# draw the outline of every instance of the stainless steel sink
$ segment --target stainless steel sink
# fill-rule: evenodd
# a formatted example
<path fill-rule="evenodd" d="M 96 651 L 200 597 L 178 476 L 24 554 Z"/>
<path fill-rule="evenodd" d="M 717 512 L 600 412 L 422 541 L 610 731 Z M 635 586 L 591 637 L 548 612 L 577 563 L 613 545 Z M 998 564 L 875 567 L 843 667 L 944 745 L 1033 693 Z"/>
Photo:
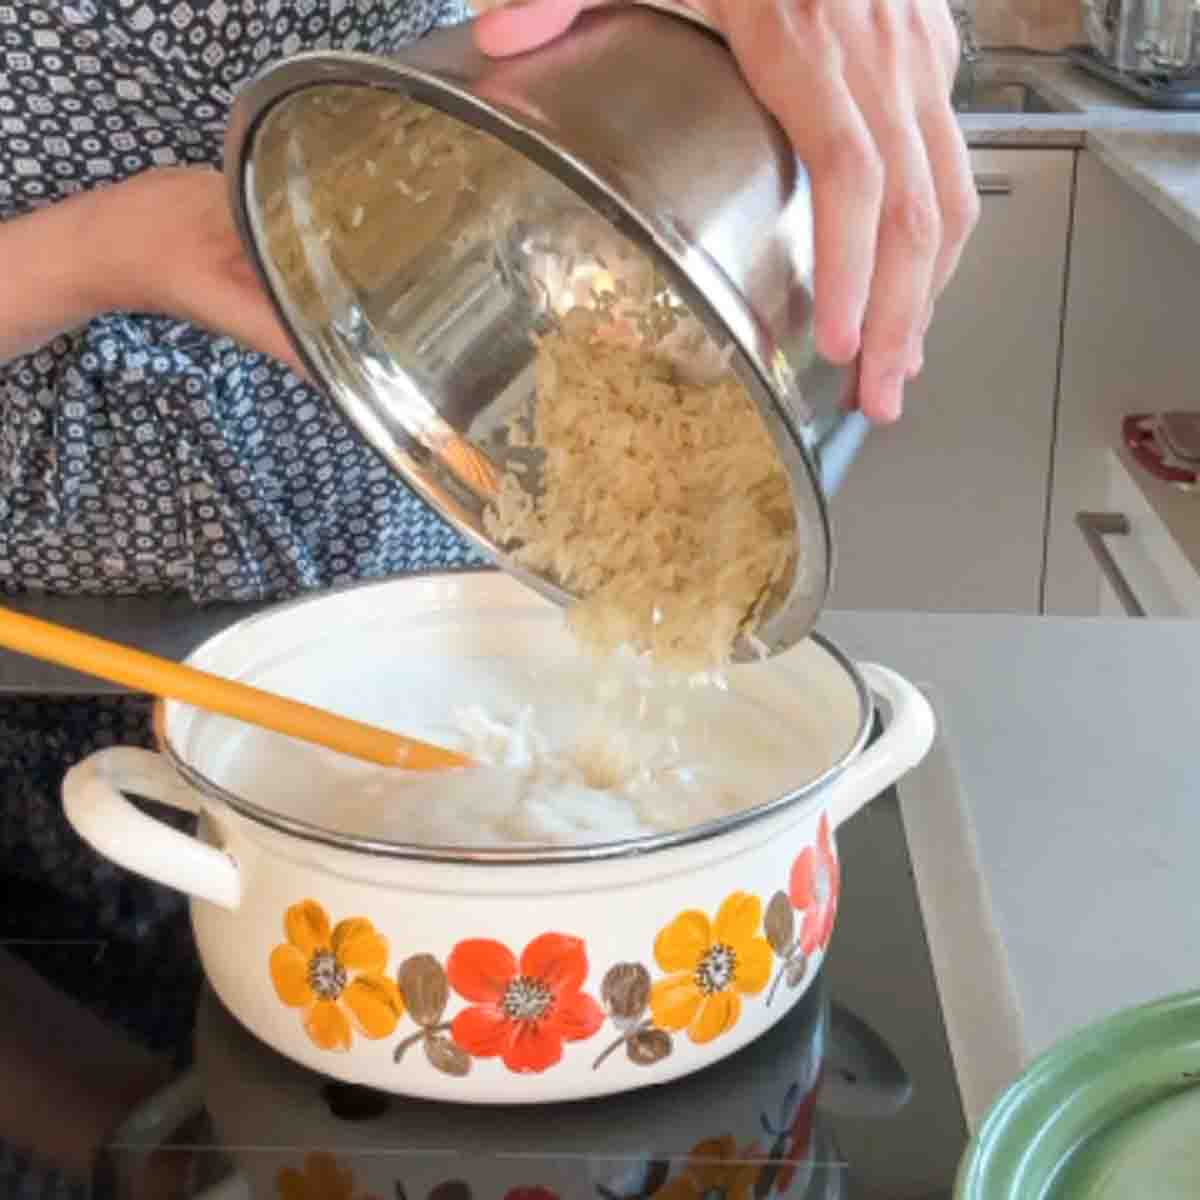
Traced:
<path fill-rule="evenodd" d="M 952 99 L 955 110 L 964 113 L 1027 114 L 1046 114 L 1062 111 L 1062 107 L 1028 81 L 1012 74 L 995 72 L 977 66 L 964 68 L 955 82 Z"/>

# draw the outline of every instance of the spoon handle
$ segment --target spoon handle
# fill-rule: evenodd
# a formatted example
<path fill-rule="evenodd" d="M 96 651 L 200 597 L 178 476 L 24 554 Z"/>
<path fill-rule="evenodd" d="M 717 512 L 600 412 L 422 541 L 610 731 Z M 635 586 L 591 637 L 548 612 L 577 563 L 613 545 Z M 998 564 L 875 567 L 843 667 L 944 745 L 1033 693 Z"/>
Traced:
<path fill-rule="evenodd" d="M 359 759 L 410 770 L 435 770 L 470 765 L 471 759 L 454 751 L 373 726 L 104 639 L 0 607 L 0 646 L 148 694 L 168 698 L 328 748 Z"/>

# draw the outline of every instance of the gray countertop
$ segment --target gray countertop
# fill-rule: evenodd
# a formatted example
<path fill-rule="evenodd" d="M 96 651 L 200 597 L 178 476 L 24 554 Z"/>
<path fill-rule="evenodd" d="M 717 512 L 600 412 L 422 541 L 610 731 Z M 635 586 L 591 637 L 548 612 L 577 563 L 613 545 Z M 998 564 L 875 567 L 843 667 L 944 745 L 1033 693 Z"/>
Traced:
<path fill-rule="evenodd" d="M 1200 242 L 1200 112 L 1169 112 L 1150 109 L 1110 85 L 1092 77 L 1062 58 L 1015 53 L 988 55 L 986 61 L 1019 78 L 1026 78 L 1065 110 L 1049 114 L 962 114 L 958 119 L 971 147 L 1082 147 L 1094 153 L 1161 212 Z"/>
<path fill-rule="evenodd" d="M 1066 1034 L 1117 1009 L 1200 985 L 1200 891 L 1195 884 L 1195 847 L 1200 844 L 1200 792 L 1193 753 L 1197 729 L 1195 689 L 1200 678 L 1200 622 L 837 612 L 824 615 L 821 628 L 856 658 L 881 662 L 930 687 L 937 700 L 985 893 L 1017 1011 L 1017 1047 L 1010 1073 Z M 985 931 L 960 933 L 949 947 L 932 945 L 943 995 L 977 989 L 956 1047 L 960 1076 L 992 1055 L 999 1032 L 986 1018 L 993 996 L 977 996 L 988 967 Z M 961 850 L 952 836 L 943 832 L 935 853 L 913 863 L 919 877 L 953 880 Z M 955 823 L 933 794 L 920 793 L 912 804 L 929 807 L 935 833 Z"/>

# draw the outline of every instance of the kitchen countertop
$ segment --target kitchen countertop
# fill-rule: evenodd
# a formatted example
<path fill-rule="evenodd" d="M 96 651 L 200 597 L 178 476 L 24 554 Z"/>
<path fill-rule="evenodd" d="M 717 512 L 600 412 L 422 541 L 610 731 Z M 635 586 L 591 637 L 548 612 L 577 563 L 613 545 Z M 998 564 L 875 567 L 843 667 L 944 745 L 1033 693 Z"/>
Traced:
<path fill-rule="evenodd" d="M 935 921 L 929 935 L 943 995 L 980 995 L 979 1008 L 956 1028 L 946 1013 L 961 1079 L 990 1078 L 989 1096 L 963 1096 L 973 1120 L 1007 1077 L 996 1069 L 997 1043 L 1005 1043 L 1011 1024 L 1014 1044 L 1008 1075 L 1066 1034 L 1116 1009 L 1200 985 L 1200 892 L 1195 883 L 1195 848 L 1200 842 L 1200 793 L 1190 749 L 1196 740 L 1195 681 L 1200 680 L 1200 624 L 1193 622 L 935 614 L 826 613 L 820 627 L 857 658 L 878 660 L 929 686 L 938 703 L 990 918 L 1014 1002 L 1011 1022 L 997 990 L 990 936 L 938 946 Z M 963 887 L 963 906 L 974 906 L 969 871 L 955 878 L 960 842 L 950 830 L 938 844 L 937 826 L 953 824 L 953 813 L 929 813 L 932 830 L 913 849 L 917 879 L 943 884 L 939 908 L 953 907 L 955 886 Z"/>
<path fill-rule="evenodd" d="M 1173 112 L 1153 110 L 1060 57 L 1007 52 L 985 54 L 985 67 L 1001 67 L 1008 76 L 1027 79 L 1066 110 L 1049 114 L 960 114 L 960 124 L 971 147 L 1083 147 L 1094 154 L 1168 218 L 1200 242 L 1200 112 Z"/>

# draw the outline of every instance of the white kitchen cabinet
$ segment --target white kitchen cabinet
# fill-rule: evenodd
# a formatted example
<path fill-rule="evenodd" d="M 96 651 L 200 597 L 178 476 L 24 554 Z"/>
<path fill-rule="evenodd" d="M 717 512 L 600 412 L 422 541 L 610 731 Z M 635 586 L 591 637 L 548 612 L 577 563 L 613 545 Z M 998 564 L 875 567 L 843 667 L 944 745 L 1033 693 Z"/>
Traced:
<path fill-rule="evenodd" d="M 873 432 L 831 505 L 837 556 L 831 606 L 839 608 L 953 611 L 1039 612 L 1064 277 L 1070 218 L 1074 151 L 1052 149 L 993 149 L 972 151 L 971 159 L 982 198 L 982 217 L 955 276 L 940 303 L 928 337 L 924 374 L 908 388 L 905 417 L 895 426 Z"/>
<path fill-rule="evenodd" d="M 1190 615 L 1192 596 L 1200 581 L 1146 498 L 1145 489 L 1131 478 L 1123 456 L 1113 453 L 1121 440 L 1121 419 L 1129 413 L 1200 404 L 1200 332 L 1195 301 L 1200 284 L 1200 247 L 1097 159 L 1084 152 L 1078 165 L 1070 276 L 1064 322 L 1062 371 L 1047 549 L 1045 612 L 1064 615 L 1089 615 L 1124 611 L 1102 569 L 1104 548 L 1126 574 L 1148 615 Z M 1079 513 L 1107 513 L 1130 524 L 1130 534 L 1114 533 L 1091 545 L 1080 528 Z"/>

